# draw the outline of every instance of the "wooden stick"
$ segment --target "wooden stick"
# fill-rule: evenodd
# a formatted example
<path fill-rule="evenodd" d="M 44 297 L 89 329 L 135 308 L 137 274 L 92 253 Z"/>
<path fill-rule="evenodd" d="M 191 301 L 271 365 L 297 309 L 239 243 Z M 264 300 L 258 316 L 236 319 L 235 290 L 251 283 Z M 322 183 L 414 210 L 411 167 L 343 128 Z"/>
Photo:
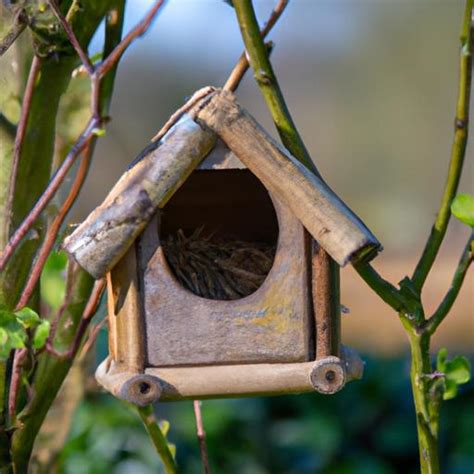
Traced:
<path fill-rule="evenodd" d="M 64 248 L 87 271 L 97 279 L 105 275 L 123 256 L 139 234 L 143 231 L 146 225 L 158 208 L 162 208 L 212 148 L 216 140 L 215 134 L 200 127 L 188 115 L 184 115 L 178 123 L 165 135 L 160 143 L 123 175 L 100 206 L 94 210 L 82 224 L 65 240 Z"/>
<path fill-rule="evenodd" d="M 317 361 L 297 363 L 220 365 L 215 366 L 159 367 L 147 368 L 144 374 L 138 374 L 129 370 L 125 364 L 119 364 L 107 358 L 96 370 L 96 378 L 102 386 L 117 397 L 142 406 L 155 401 L 171 401 L 189 399 L 200 399 L 297 393 L 316 391 L 323 393 L 334 393 L 343 387 L 345 383 L 362 378 L 364 366 L 358 354 L 350 348 L 342 347 L 341 358 L 333 356 Z M 334 380 L 329 376 L 334 375 Z"/>
<path fill-rule="evenodd" d="M 227 91 L 218 91 L 203 100 L 197 107 L 196 116 L 197 122 L 215 131 L 226 144 L 245 165 L 259 178 L 269 191 L 286 204 L 300 220 L 311 234 L 339 265 L 343 266 L 350 261 L 355 262 L 362 258 L 368 259 L 374 256 L 381 247 L 379 242 L 361 221 L 324 182 L 274 141 L 259 125 L 251 115 L 238 105 L 233 94 Z"/>
<path fill-rule="evenodd" d="M 340 306 L 339 290 L 340 286 L 339 279 L 339 272 L 329 272 L 328 268 L 331 264 L 329 255 L 320 247 L 315 242 L 312 258 L 312 295 L 315 318 L 316 336 L 316 359 L 320 359 L 332 355 L 339 356 L 340 348 Z M 330 273 L 335 281 L 322 277 L 320 275 Z"/>

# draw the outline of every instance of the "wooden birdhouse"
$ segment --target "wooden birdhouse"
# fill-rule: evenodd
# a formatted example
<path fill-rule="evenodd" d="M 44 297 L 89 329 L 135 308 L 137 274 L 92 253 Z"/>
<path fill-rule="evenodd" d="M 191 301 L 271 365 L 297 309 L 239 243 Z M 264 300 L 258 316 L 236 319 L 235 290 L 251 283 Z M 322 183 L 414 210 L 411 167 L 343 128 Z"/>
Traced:
<path fill-rule="evenodd" d="M 114 395 L 141 406 L 154 401 L 312 391 L 335 393 L 347 381 L 361 376 L 363 365 L 355 352 L 329 341 L 339 330 L 339 319 L 322 320 L 317 310 L 328 293 L 312 283 L 319 261 L 312 256 L 317 246 L 324 248 L 339 265 L 375 254 L 380 246 L 368 229 L 326 185 L 277 144 L 236 101 L 231 93 L 215 90 L 183 116 L 159 142 L 152 143 L 118 182 L 104 201 L 76 230 L 65 243 L 65 248 L 85 270 L 97 278 L 107 275 L 110 355 L 97 370 L 97 380 Z"/>

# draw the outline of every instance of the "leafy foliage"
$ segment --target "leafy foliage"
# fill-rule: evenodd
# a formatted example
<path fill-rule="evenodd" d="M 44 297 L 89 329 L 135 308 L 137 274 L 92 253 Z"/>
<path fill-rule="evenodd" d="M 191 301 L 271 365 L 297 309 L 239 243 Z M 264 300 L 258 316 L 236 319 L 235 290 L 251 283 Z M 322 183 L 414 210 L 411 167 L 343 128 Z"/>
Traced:
<path fill-rule="evenodd" d="M 471 366 L 469 360 L 463 356 L 455 356 L 452 360 L 447 360 L 447 355 L 448 353 L 446 348 L 441 348 L 437 355 L 437 370 L 444 375 L 444 388 L 443 399 L 448 400 L 454 398 L 457 394 L 459 385 L 465 384 L 469 382 L 471 378 Z"/>
<path fill-rule="evenodd" d="M 406 397 L 410 390 L 408 358 L 368 360 L 364 381 L 351 383 L 341 392 L 333 396 L 314 394 L 292 396 L 204 401 L 202 407 L 212 471 L 218 473 L 265 474 L 273 473 L 284 474 L 372 474 L 419 473 L 415 423 L 411 397 Z M 87 397 L 76 414 L 69 440 L 60 457 L 60 472 L 67 474 L 122 473 L 132 469 L 134 474 L 145 474 L 160 471 L 152 445 L 138 419 L 118 401 L 109 396 L 92 393 Z M 446 405 L 442 411 L 441 452 L 445 461 L 442 472 L 453 474 L 463 474 L 471 469 L 474 462 L 474 439 L 470 433 L 474 422 L 474 385 L 465 385 L 455 403 Z M 191 401 L 175 403 L 159 403 L 156 407 L 159 418 L 166 417 L 172 423 L 171 439 L 177 446 L 177 462 L 181 473 L 200 474 L 202 470 Z"/>
<path fill-rule="evenodd" d="M 65 273 L 67 262 L 67 255 L 63 252 L 52 252 L 49 256 L 47 260 L 41 276 L 41 295 L 42 301 L 48 305 L 52 311 L 56 311 L 63 301 L 64 297 L 66 283 Z"/>
<path fill-rule="evenodd" d="M 35 349 L 41 349 L 45 344 L 50 331 L 50 323 L 46 320 L 42 320 L 36 312 L 30 308 L 26 307 L 16 312 L 11 312 L 7 310 L 0 310 L 0 360 L 6 360 L 13 349 L 24 349 L 32 335 L 32 347 Z"/>
<path fill-rule="evenodd" d="M 451 210 L 452 214 L 456 217 L 462 222 L 474 229 L 474 196 L 469 194 L 460 194 L 456 196 L 451 205 Z"/>

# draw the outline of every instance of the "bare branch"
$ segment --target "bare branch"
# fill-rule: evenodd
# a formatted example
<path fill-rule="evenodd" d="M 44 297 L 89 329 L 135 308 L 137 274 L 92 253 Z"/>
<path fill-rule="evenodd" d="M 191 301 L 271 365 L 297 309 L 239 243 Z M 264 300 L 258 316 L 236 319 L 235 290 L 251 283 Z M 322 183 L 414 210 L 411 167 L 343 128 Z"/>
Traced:
<path fill-rule="evenodd" d="M 199 444 L 204 474 L 211 474 L 208 452 L 206 442 L 206 435 L 204 430 L 202 417 L 201 410 L 201 401 L 197 400 L 194 400 L 193 404 L 197 430 L 197 436 Z"/>
<path fill-rule="evenodd" d="M 82 62 L 84 67 L 90 76 L 94 73 L 94 67 L 91 62 L 87 54 L 81 46 L 72 29 L 66 19 L 61 12 L 55 0 L 48 0 L 48 3 L 57 18 L 61 24 L 71 44 L 79 56 Z"/>
<path fill-rule="evenodd" d="M 82 342 L 83 337 L 87 329 L 90 322 L 96 311 L 100 301 L 100 299 L 105 288 L 105 279 L 96 280 L 88 301 L 83 312 L 81 320 L 75 334 L 71 347 L 66 352 L 60 352 L 55 349 L 53 345 L 53 341 L 49 338 L 46 344 L 46 351 L 56 357 L 63 358 L 74 358 Z"/>
<path fill-rule="evenodd" d="M 33 96 L 34 87 L 40 71 L 41 61 L 37 56 L 34 56 L 31 65 L 22 103 L 20 119 L 17 128 L 14 146 L 12 167 L 9 184 L 8 199 L 6 207 L 6 212 L 9 222 L 12 211 L 13 202 L 15 191 L 15 186 L 22 148 L 25 137 Z"/>
<path fill-rule="evenodd" d="M 92 144 L 89 144 L 85 152 L 73 183 L 66 199 L 49 227 L 45 240 L 40 249 L 36 260 L 32 268 L 27 282 L 15 310 L 19 310 L 27 304 L 32 294 L 41 275 L 44 265 L 55 242 L 59 231 L 63 222 L 71 207 L 74 203 L 81 189 L 87 174 L 91 160 L 92 150 Z"/>
<path fill-rule="evenodd" d="M 164 0 L 158 0 L 150 10 L 142 21 L 131 30 L 100 65 L 97 70 L 98 77 L 102 76 L 107 72 L 117 63 L 122 55 L 131 43 L 138 37 L 144 34 L 156 16 L 160 9 L 164 4 Z"/>
<path fill-rule="evenodd" d="M 474 232 L 470 237 L 460 259 L 454 274 L 450 288 L 440 304 L 432 316 L 427 321 L 425 327 L 428 333 L 432 335 L 443 321 L 449 313 L 453 305 L 456 300 L 468 270 L 474 258 Z"/>
<path fill-rule="evenodd" d="M 470 103 L 470 97 L 472 82 L 472 57 L 474 53 L 474 23 L 472 3 L 467 1 L 461 34 L 461 45 L 460 52 L 458 96 L 456 109 L 454 137 L 446 183 L 437 215 L 421 257 L 415 269 L 412 279 L 415 289 L 420 292 L 432 267 L 447 230 L 451 214 L 450 207 L 457 191 L 463 167 L 468 137 L 468 130 Z"/>
<path fill-rule="evenodd" d="M 25 13 L 22 8 L 15 16 L 10 29 L 6 35 L 0 40 L 0 57 L 8 50 L 24 30 L 26 26 L 26 17 Z"/>
<path fill-rule="evenodd" d="M 235 91 L 249 67 L 248 59 L 244 50 L 223 87 L 224 90 Z M 261 31 L 262 38 L 265 38 L 279 19 L 289 2 L 289 0 L 280 0 L 271 13 L 269 18 Z M 268 54 L 270 54 L 274 44 L 270 42 L 266 44 L 268 50 Z"/>
<path fill-rule="evenodd" d="M 30 212 L 15 232 L 6 246 L 0 257 L 0 271 L 4 268 L 9 259 L 22 240 L 34 224 L 36 220 L 47 205 L 54 196 L 77 157 L 88 144 L 93 136 L 94 130 L 98 123 L 96 118 L 92 118 L 88 123 L 80 137 L 72 147 L 65 159 L 51 180 L 46 189 Z"/>
<path fill-rule="evenodd" d="M 28 353 L 27 349 L 16 349 L 14 353 L 12 368 L 12 372 L 10 382 L 10 387 L 8 401 L 8 413 L 11 421 L 13 420 L 16 412 L 16 404 L 17 402 L 19 389 L 21 384 L 21 380 L 22 368 L 25 361 Z"/>

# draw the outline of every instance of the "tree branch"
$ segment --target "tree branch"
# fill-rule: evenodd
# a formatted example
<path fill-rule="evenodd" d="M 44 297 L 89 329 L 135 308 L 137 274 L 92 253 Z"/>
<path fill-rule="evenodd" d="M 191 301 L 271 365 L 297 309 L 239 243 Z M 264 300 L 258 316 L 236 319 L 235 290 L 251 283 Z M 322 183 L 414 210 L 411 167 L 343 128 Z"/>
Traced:
<path fill-rule="evenodd" d="M 55 15 L 61 24 L 71 44 L 77 53 L 84 67 L 90 76 L 94 73 L 94 67 L 91 62 L 87 54 L 82 47 L 79 42 L 71 27 L 61 12 L 55 0 L 48 0 L 48 3 L 52 10 Z"/>
<path fill-rule="evenodd" d="M 97 69 L 97 75 L 100 77 L 109 71 L 120 59 L 122 55 L 131 43 L 138 37 L 145 33 L 158 13 L 160 9 L 164 4 L 164 0 L 158 0 L 149 11 L 141 22 L 135 26 L 115 48 L 99 66 Z"/>
<path fill-rule="evenodd" d="M 201 401 L 197 400 L 194 400 L 193 403 L 194 412 L 196 421 L 197 435 L 200 451 L 203 466 L 203 470 L 204 474 L 211 474 L 208 452 L 206 442 L 206 435 L 204 429 L 201 410 Z"/>
<path fill-rule="evenodd" d="M 254 72 L 254 76 L 265 100 L 283 144 L 295 158 L 319 177 L 322 178 L 311 158 L 292 118 L 270 62 L 265 44 L 260 31 L 251 0 L 234 0 L 233 3 L 250 64 Z M 318 278 L 321 287 L 329 288 L 331 290 L 324 297 L 331 298 L 332 304 L 326 307 L 330 310 L 330 314 L 320 315 L 323 319 L 327 318 L 336 321 L 340 316 L 340 304 L 338 283 L 340 269 L 336 262 L 330 258 L 325 272 L 320 272 Z M 339 347 L 340 341 L 335 341 L 334 346 Z M 276 23 L 279 15 L 273 17 Z M 274 26 L 269 21 L 269 27 Z"/>
<path fill-rule="evenodd" d="M 16 40 L 24 30 L 26 26 L 26 17 L 25 13 L 22 8 L 16 15 L 8 32 L 0 41 L 0 57 L 5 53 Z"/>
<path fill-rule="evenodd" d="M 472 57 L 474 49 L 474 23 L 473 12 L 474 6 L 472 0 L 467 0 L 462 28 L 459 73 L 459 83 L 455 122 L 455 131 L 447 179 L 437 216 L 421 257 L 415 269 L 412 279 L 415 289 L 420 292 L 431 269 L 445 235 L 449 222 L 451 214 L 450 206 L 456 194 L 462 170 L 468 137 L 468 130 L 472 67 Z"/>
<path fill-rule="evenodd" d="M 407 309 L 408 303 L 398 289 L 389 282 L 382 278 L 374 268 L 368 263 L 363 263 L 361 264 L 354 265 L 354 268 L 367 284 L 379 295 L 381 299 L 396 311 L 399 312 Z"/>
<path fill-rule="evenodd" d="M 30 114 L 36 81 L 39 75 L 41 66 L 41 60 L 36 56 L 34 56 L 31 65 L 26 86 L 23 97 L 20 119 L 17 128 L 14 145 L 13 158 L 11 170 L 10 179 L 8 190 L 8 199 L 6 207 L 6 214 L 9 222 L 12 213 L 14 194 L 15 196 L 15 187 L 19 164 L 26 133 L 28 121 Z"/>
<path fill-rule="evenodd" d="M 165 471 L 166 474 L 176 474 L 178 471 L 174 460 L 165 437 L 162 432 L 158 424 L 151 405 L 144 407 L 137 407 L 137 410 L 141 419 L 152 442 L 164 465 Z"/>
<path fill-rule="evenodd" d="M 228 90 L 234 92 L 237 88 L 249 66 L 249 64 L 245 50 L 241 55 L 223 87 L 224 90 Z M 279 19 L 288 4 L 288 0 L 280 0 L 271 13 L 269 18 L 260 33 L 264 39 Z M 273 43 L 269 42 L 266 45 L 268 51 L 267 54 L 269 55 L 273 47 Z"/>
<path fill-rule="evenodd" d="M 434 334 L 439 325 L 441 324 L 449 313 L 453 305 L 456 300 L 468 270 L 474 258 L 474 232 L 470 237 L 460 259 L 454 274 L 450 288 L 434 313 L 426 322 L 425 327 L 426 331 L 430 334 Z"/>
<path fill-rule="evenodd" d="M 271 114 L 276 127 L 285 147 L 309 169 L 316 173 L 316 168 L 298 132 L 285 101 L 278 82 L 268 57 L 255 14 L 251 0 L 235 0 L 233 3 L 250 64 L 254 72 L 255 79 L 260 88 Z"/>

